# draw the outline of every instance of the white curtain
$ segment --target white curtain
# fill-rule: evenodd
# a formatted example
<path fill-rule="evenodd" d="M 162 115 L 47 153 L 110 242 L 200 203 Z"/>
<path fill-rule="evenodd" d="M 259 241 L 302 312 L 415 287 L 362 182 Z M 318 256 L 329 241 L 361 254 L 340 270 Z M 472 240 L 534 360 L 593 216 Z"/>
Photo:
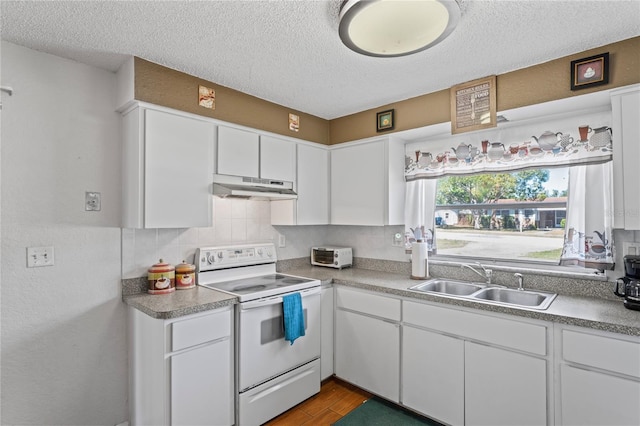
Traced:
<path fill-rule="evenodd" d="M 437 179 L 419 179 L 410 182 L 406 182 L 405 203 L 405 244 L 409 245 L 419 239 L 427 242 L 430 254 L 436 254 L 435 223 L 435 211 L 436 197 Z"/>
<path fill-rule="evenodd" d="M 612 231 L 613 219 L 611 214 L 613 210 L 612 179 L 612 161 L 607 163 L 571 167 L 569 173 L 569 187 L 563 251 L 560 262 L 561 265 L 578 265 L 599 270 L 612 269 L 614 265 L 613 235 Z"/>

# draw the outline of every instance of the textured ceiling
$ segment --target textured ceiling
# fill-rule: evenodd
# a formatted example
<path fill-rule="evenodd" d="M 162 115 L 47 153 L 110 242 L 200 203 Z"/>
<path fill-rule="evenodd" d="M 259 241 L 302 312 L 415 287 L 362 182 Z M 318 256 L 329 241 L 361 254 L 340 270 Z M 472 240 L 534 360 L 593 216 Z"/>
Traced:
<path fill-rule="evenodd" d="M 640 35 L 640 1 L 601 0 L 597 1 L 463 0 L 461 21 L 450 37 L 435 47 L 412 56 L 399 58 L 374 58 L 358 55 L 342 45 L 337 33 L 340 0 L 320 1 L 267 0 L 237 1 L 3 1 L 1 3 L 3 40 L 113 71 L 117 70 L 130 54 L 303 112 L 330 119 L 447 88 L 456 84 L 493 74 L 499 74 Z"/>

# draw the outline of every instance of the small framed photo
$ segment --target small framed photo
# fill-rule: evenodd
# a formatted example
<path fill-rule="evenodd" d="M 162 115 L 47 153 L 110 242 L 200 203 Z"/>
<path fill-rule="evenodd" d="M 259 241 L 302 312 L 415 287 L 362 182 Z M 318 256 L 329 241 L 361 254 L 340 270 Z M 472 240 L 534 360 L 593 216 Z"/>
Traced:
<path fill-rule="evenodd" d="M 573 61 L 571 61 L 571 90 L 577 90 L 590 87 L 607 84 L 609 81 L 609 52 Z"/>
<path fill-rule="evenodd" d="M 300 123 L 300 119 L 299 115 L 289 113 L 289 130 L 296 132 L 300 131 L 299 130 Z"/>
<path fill-rule="evenodd" d="M 394 109 L 383 111 L 377 113 L 377 121 L 376 119 L 377 127 L 377 132 L 387 131 L 394 129 Z"/>
<path fill-rule="evenodd" d="M 215 109 L 215 89 L 199 85 L 198 95 L 199 93 L 198 101 L 199 105 L 206 108 Z"/>

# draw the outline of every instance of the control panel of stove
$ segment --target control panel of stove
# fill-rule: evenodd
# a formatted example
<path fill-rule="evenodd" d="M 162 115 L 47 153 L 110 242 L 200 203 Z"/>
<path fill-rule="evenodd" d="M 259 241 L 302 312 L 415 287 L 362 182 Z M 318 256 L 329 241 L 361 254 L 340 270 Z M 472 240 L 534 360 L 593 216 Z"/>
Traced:
<path fill-rule="evenodd" d="M 275 246 L 269 242 L 264 244 L 246 245 L 218 247 L 206 247 L 197 249 L 196 256 L 199 271 L 203 271 L 234 267 L 245 266 L 268 263 L 276 263 L 276 259 Z"/>

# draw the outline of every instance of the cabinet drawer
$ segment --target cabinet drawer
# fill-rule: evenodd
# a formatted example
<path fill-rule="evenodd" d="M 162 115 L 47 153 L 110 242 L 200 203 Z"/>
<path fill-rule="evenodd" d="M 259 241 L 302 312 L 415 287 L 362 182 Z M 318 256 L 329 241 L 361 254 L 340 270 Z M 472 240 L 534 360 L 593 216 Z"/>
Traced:
<path fill-rule="evenodd" d="M 390 297 L 380 296 L 374 294 L 342 288 L 336 288 L 337 292 L 336 302 L 338 307 L 352 310 L 396 321 L 400 321 L 401 317 L 401 301 Z"/>
<path fill-rule="evenodd" d="M 171 324 L 171 350 L 175 351 L 224 337 L 229 336 L 231 332 L 231 310 L 222 311 L 193 318 L 176 321 Z"/>
<path fill-rule="evenodd" d="M 544 356 L 547 354 L 547 343 L 546 339 L 547 327 L 542 325 L 533 324 L 463 311 L 407 301 L 404 301 L 404 322 L 442 332 L 458 336 Z"/>
<path fill-rule="evenodd" d="M 566 329 L 562 331 L 562 354 L 564 360 L 632 376 L 640 379 L 640 341 L 634 342 L 579 332 Z"/>

